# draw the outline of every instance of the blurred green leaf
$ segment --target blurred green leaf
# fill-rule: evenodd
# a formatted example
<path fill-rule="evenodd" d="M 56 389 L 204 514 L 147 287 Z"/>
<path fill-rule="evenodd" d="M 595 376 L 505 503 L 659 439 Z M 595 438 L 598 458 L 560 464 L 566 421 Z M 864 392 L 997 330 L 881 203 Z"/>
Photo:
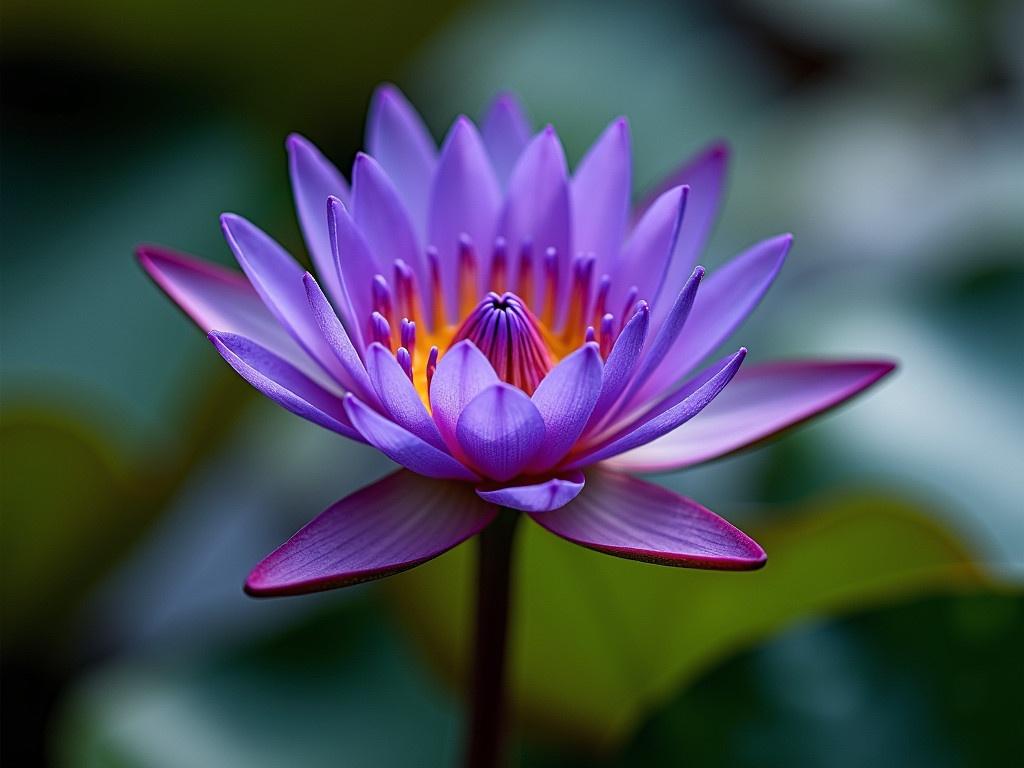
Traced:
<path fill-rule="evenodd" d="M 516 707 L 522 722 L 543 737 L 575 739 L 599 749 L 611 747 L 630 734 L 639 719 L 722 658 L 799 618 L 849 610 L 932 589 L 982 580 L 963 548 L 910 505 L 882 498 L 862 498 L 820 505 L 754 533 L 770 555 L 766 569 L 756 573 L 724 573 L 676 570 L 613 558 L 571 545 L 526 522 L 520 530 L 512 660 Z M 429 649 L 429 655 L 449 680 L 461 680 L 466 661 L 473 547 L 461 547 L 441 558 L 390 581 L 391 591 L 415 637 Z"/>
<path fill-rule="evenodd" d="M 0 560 L 0 599 L 4 607 L 3 635 L 5 642 L 29 637 L 46 620 L 64 621 L 69 607 L 86 592 L 99 572 L 108 567 L 114 554 L 130 541 L 147 519 L 135 503 L 137 499 L 125 470 L 108 446 L 79 426 L 55 416 L 24 412 L 4 414 L 0 428 L 0 507 L 3 511 L 2 556 Z M 39 636 L 53 638 L 53 633 L 35 633 Z"/>
<path fill-rule="evenodd" d="M 341 610 L 323 612 L 288 633 L 222 653 L 172 658 L 139 659 L 108 666 L 80 685 L 67 702 L 55 733 L 57 764 L 76 767 L 136 766 L 140 768 L 250 768 L 366 766 L 385 767 L 449 765 L 453 760 L 458 724 L 454 706 L 417 668 L 374 602 L 358 599 Z"/>

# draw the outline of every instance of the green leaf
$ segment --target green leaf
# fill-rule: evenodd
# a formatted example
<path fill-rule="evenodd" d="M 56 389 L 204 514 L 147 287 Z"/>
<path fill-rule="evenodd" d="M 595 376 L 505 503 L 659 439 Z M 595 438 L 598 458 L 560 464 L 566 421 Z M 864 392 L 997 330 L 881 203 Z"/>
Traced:
<path fill-rule="evenodd" d="M 3 635 L 5 642 L 60 638 L 53 626 L 69 619 L 69 610 L 149 518 L 139 510 L 126 473 L 110 449 L 83 428 L 53 415 L 5 412 L 0 430 L 0 507 L 3 511 L 3 550 L 0 559 L 0 598 L 4 607 Z"/>
<path fill-rule="evenodd" d="M 714 663 L 801 617 L 847 611 L 934 589 L 983 580 L 964 548 L 917 510 L 901 502 L 878 498 L 859 498 L 822 505 L 753 532 L 770 556 L 766 569 L 751 574 L 678 570 L 618 559 L 576 547 L 525 521 L 519 532 L 511 658 L 515 708 L 522 723 L 543 737 L 577 740 L 600 750 L 622 742 L 648 710 L 659 705 Z M 462 683 L 466 663 L 473 547 L 461 547 L 441 558 L 390 581 L 390 591 L 415 637 L 428 648 L 430 658 L 448 679 Z"/>

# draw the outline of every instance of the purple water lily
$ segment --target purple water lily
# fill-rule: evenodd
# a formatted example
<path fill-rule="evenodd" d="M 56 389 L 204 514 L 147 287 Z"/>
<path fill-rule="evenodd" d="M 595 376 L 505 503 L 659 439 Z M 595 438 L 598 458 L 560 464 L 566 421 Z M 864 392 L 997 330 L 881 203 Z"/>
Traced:
<path fill-rule="evenodd" d="M 553 533 L 592 549 L 658 563 L 701 568 L 754 569 L 765 563 L 765 553 L 752 539 L 696 502 L 622 473 L 673 470 L 719 457 L 768 437 L 848 399 L 893 369 L 883 361 L 801 361 L 742 367 L 743 348 L 701 369 L 701 365 L 754 308 L 782 266 L 792 240 L 788 234 L 759 242 L 707 277 L 694 260 L 706 241 L 722 196 L 727 149 L 715 144 L 686 164 L 635 210 L 631 208 L 630 133 L 625 118 L 612 122 L 570 175 L 558 136 L 550 125 L 534 135 L 516 100 L 504 94 L 493 103 L 480 130 L 466 117 L 456 119 L 439 151 L 414 109 L 396 88 L 384 85 L 374 96 L 368 123 L 368 151 L 355 159 L 351 184 L 308 140 L 293 134 L 286 145 L 299 220 L 319 281 L 264 232 L 239 215 L 224 214 L 222 229 L 244 275 L 154 246 L 139 248 L 139 260 L 157 283 L 204 330 L 225 360 L 254 387 L 290 411 L 355 441 L 370 444 L 405 468 L 333 505 L 257 566 L 245 586 L 254 595 L 292 594 L 340 586 L 396 573 L 435 557 L 487 527 L 501 507 L 520 510 Z"/>
<path fill-rule="evenodd" d="M 455 120 L 439 151 L 414 109 L 394 87 L 384 85 L 374 96 L 368 123 L 368 152 L 356 156 L 351 184 L 307 139 L 292 135 L 286 146 L 299 221 L 319 280 L 305 270 L 272 238 L 239 215 L 222 216 L 223 232 L 245 275 L 154 246 L 138 249 L 144 269 L 205 332 L 226 361 L 254 387 L 290 411 L 353 440 L 370 444 L 404 468 L 334 504 L 261 562 L 248 577 L 245 590 L 254 595 L 298 594 L 361 582 L 412 568 L 481 532 L 469 765 L 494 765 L 498 759 L 502 718 L 504 656 L 513 527 L 522 512 L 553 533 L 577 544 L 614 555 L 675 566 L 739 570 L 762 567 L 766 554 L 753 539 L 696 502 L 626 474 L 684 468 L 749 446 L 845 401 L 894 369 L 885 361 L 803 361 L 741 367 L 746 349 L 706 362 L 760 300 L 780 269 L 792 242 L 788 234 L 757 243 L 706 278 L 695 260 L 706 241 L 722 197 L 727 150 L 715 144 L 685 165 L 635 210 L 631 208 L 630 134 L 624 118 L 612 122 L 570 175 L 558 136 L 551 126 L 534 135 L 516 100 L 502 95 L 491 107 L 480 130 L 465 116 Z"/>

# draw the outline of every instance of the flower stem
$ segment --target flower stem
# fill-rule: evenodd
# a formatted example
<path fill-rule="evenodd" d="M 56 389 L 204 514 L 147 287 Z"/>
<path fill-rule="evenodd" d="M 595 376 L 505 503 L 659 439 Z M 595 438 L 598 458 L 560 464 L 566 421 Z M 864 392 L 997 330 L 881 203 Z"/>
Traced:
<path fill-rule="evenodd" d="M 520 514 L 516 511 L 503 509 L 495 520 L 479 537 L 477 572 L 476 618 L 472 666 L 470 716 L 466 737 L 465 768 L 497 768 L 503 764 L 506 700 L 505 692 L 507 633 L 510 600 L 514 534 Z"/>

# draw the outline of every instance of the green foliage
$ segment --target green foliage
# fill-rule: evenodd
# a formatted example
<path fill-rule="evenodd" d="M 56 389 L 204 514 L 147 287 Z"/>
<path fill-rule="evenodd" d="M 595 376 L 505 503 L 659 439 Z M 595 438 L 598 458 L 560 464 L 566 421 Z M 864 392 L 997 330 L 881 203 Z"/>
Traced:
<path fill-rule="evenodd" d="M 612 558 L 571 545 L 528 523 L 519 532 L 512 646 L 513 682 L 516 708 L 522 723 L 541 736 L 575 740 L 600 750 L 618 744 L 632 732 L 638 720 L 715 663 L 799 618 L 851 610 L 922 592 L 978 581 L 981 577 L 958 544 L 908 504 L 880 498 L 861 498 L 821 505 L 753 532 L 769 553 L 768 567 L 757 573 L 722 573 L 679 570 Z M 391 581 L 391 591 L 410 629 L 448 679 L 460 681 L 466 662 L 472 547 L 464 547 Z"/>

